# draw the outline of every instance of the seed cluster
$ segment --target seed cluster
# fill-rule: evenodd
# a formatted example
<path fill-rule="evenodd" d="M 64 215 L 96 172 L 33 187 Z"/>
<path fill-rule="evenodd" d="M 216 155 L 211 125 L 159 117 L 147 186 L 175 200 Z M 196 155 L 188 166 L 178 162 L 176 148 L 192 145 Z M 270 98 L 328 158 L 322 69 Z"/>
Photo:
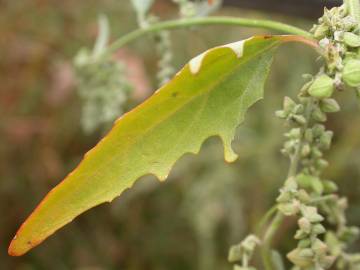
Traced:
<path fill-rule="evenodd" d="M 124 107 L 132 90 L 132 87 L 126 77 L 126 72 L 124 64 L 119 61 L 109 57 L 102 56 L 100 53 L 106 49 L 104 47 L 98 55 L 84 48 L 75 56 L 74 63 L 77 81 L 77 90 L 82 102 L 82 107 L 81 122 L 84 132 L 91 133 L 100 128 L 105 129 L 109 127 L 124 111 Z"/>
<path fill-rule="evenodd" d="M 284 216 L 291 216 L 297 218 L 298 229 L 294 237 L 298 242 L 296 247 L 286 256 L 293 264 L 293 270 L 321 270 L 330 269 L 333 265 L 339 270 L 360 270 L 360 254 L 350 254 L 346 251 L 350 245 L 359 235 L 359 228 L 347 226 L 345 212 L 347 205 L 347 198 L 340 198 L 336 193 L 339 189 L 333 181 L 321 177 L 322 172 L 328 165 L 323 153 L 330 148 L 334 132 L 326 129 L 325 124 L 328 113 L 334 113 L 340 111 L 340 106 L 333 97 L 336 91 L 343 90 L 350 88 L 355 89 L 356 93 L 360 94 L 360 30 L 357 21 L 349 15 L 345 5 L 325 11 L 318 24 L 314 26 L 311 30 L 315 38 L 319 40 L 320 49 L 324 60 L 324 64 L 316 76 L 305 75 L 307 82 L 299 92 L 297 102 L 288 97 L 284 97 L 283 108 L 275 113 L 277 117 L 284 120 L 291 129 L 284 135 L 287 139 L 281 151 L 286 156 L 290 159 L 289 175 L 283 186 L 277 199 L 277 211 Z M 239 254 L 233 250 L 243 250 L 241 244 L 233 248 L 232 259 L 234 254 Z M 246 264 L 242 263 L 242 269 L 255 269 L 247 267 L 247 259 Z M 246 256 L 253 255 L 252 250 Z M 240 255 L 236 259 L 241 260 Z"/>
<path fill-rule="evenodd" d="M 256 270 L 256 268 L 251 266 L 249 266 L 250 259 L 251 259 L 254 253 L 256 246 L 260 245 L 260 240 L 254 235 L 249 235 L 241 242 L 237 245 L 232 246 L 230 249 L 228 258 L 229 262 L 234 263 L 239 263 L 240 261 L 240 265 L 236 265 L 234 266 L 234 270 Z"/>

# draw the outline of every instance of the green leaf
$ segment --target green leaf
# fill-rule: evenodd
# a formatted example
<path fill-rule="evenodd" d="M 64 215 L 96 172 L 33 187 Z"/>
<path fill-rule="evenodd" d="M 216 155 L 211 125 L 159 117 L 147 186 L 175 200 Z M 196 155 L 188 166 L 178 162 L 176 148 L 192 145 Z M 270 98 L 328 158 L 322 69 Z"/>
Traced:
<path fill-rule="evenodd" d="M 23 254 L 83 212 L 99 204 L 111 201 L 132 185 L 140 177 L 147 174 L 154 174 L 161 180 L 165 179 L 174 163 L 186 153 L 198 153 L 202 144 L 208 137 L 219 136 L 224 144 L 225 159 L 230 162 L 237 158 L 231 147 L 236 127 L 241 123 L 248 108 L 263 96 L 263 89 L 271 64 L 275 47 L 284 41 L 288 40 L 290 36 L 279 36 L 277 37 L 256 37 L 212 49 L 193 59 L 168 83 L 142 104 L 118 119 L 109 134 L 87 153 L 79 166 L 48 194 L 21 227 L 14 238 L 9 248 L 9 254 L 18 256 Z"/>
<path fill-rule="evenodd" d="M 154 2 L 154 0 L 131 0 L 133 6 L 136 12 L 141 16 L 145 16 L 145 15 L 150 9 Z"/>
<path fill-rule="evenodd" d="M 105 50 L 109 40 L 110 30 L 108 18 L 104 14 L 100 14 L 98 19 L 99 31 L 96 41 L 93 51 L 93 56 L 95 59 L 100 56 Z"/>
<path fill-rule="evenodd" d="M 271 257 L 275 267 L 275 269 L 280 270 L 285 270 L 285 266 L 283 258 L 280 252 L 276 250 L 271 250 Z"/>

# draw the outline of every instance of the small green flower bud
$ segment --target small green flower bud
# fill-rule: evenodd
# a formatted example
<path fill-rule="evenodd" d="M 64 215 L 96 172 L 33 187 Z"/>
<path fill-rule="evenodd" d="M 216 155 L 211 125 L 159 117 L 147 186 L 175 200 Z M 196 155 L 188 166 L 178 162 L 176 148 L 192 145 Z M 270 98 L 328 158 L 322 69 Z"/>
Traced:
<path fill-rule="evenodd" d="M 308 234 L 304 231 L 300 229 L 296 231 L 294 238 L 300 240 L 300 239 L 304 239 L 308 237 Z"/>
<path fill-rule="evenodd" d="M 315 239 L 315 240 L 312 245 L 311 248 L 316 254 L 322 256 L 320 255 L 325 255 L 328 250 L 328 248 L 326 244 L 322 241 L 319 239 Z"/>
<path fill-rule="evenodd" d="M 283 103 L 283 107 L 284 111 L 289 112 L 296 106 L 296 103 L 289 97 L 285 96 L 284 99 Z"/>
<path fill-rule="evenodd" d="M 321 99 L 326 98 L 328 98 L 332 96 L 334 89 L 334 84 L 333 79 L 328 76 L 324 74 L 315 79 L 311 86 L 309 87 L 308 92 L 310 96 Z"/>
<path fill-rule="evenodd" d="M 310 249 L 301 249 L 297 248 L 287 254 L 287 258 L 295 265 L 301 268 L 305 268 L 309 267 L 313 265 L 313 251 Z"/>
<path fill-rule="evenodd" d="M 294 107 L 293 112 L 295 114 L 302 114 L 304 111 L 304 106 L 302 104 L 298 104 Z"/>
<path fill-rule="evenodd" d="M 357 35 L 353 33 L 349 32 L 345 32 L 343 38 L 346 45 L 350 47 L 360 47 L 360 37 Z"/>
<path fill-rule="evenodd" d="M 327 162 L 325 159 L 320 159 L 318 160 L 317 160 L 316 164 L 319 169 L 323 169 L 329 166 L 328 160 Z"/>
<path fill-rule="evenodd" d="M 286 135 L 288 137 L 292 139 L 299 139 L 301 136 L 301 129 L 299 128 L 294 128 L 290 130 Z"/>
<path fill-rule="evenodd" d="M 241 261 L 242 257 L 244 253 L 242 246 L 240 244 L 238 245 L 231 246 L 230 251 L 229 249 L 228 260 L 230 262 L 236 262 Z"/>
<path fill-rule="evenodd" d="M 303 174 L 304 173 L 300 174 L 296 177 L 297 182 L 301 188 L 308 189 L 312 188 L 312 182 L 317 181 L 321 181 L 316 177 L 311 175 Z"/>
<path fill-rule="evenodd" d="M 283 119 L 287 118 L 288 114 L 284 111 L 283 110 L 279 110 L 275 112 L 275 116 L 281 119 Z"/>
<path fill-rule="evenodd" d="M 312 112 L 312 118 L 316 121 L 320 122 L 324 122 L 328 119 L 327 118 L 326 114 L 319 109 L 318 108 L 316 109 Z"/>
<path fill-rule="evenodd" d="M 325 269 L 329 269 L 333 264 L 336 259 L 336 256 L 324 256 L 320 258 L 319 262 L 322 268 Z"/>
<path fill-rule="evenodd" d="M 298 220 L 298 224 L 301 230 L 302 230 L 308 234 L 311 232 L 312 225 L 311 224 L 309 220 L 304 217 L 303 217 Z"/>
<path fill-rule="evenodd" d="M 327 113 L 331 113 L 338 112 L 340 110 L 340 106 L 339 105 L 335 99 L 323 99 L 322 101 L 321 99 L 320 107 L 323 112 Z"/>
<path fill-rule="evenodd" d="M 278 197 L 277 197 L 276 201 L 279 203 L 286 203 L 290 201 L 292 197 L 290 193 L 285 191 L 283 193 L 282 191 Z"/>
<path fill-rule="evenodd" d="M 290 152 L 285 148 L 283 148 L 279 151 L 284 155 L 289 155 Z"/>
<path fill-rule="evenodd" d="M 351 243 L 355 241 L 359 236 L 360 232 L 358 227 L 346 227 L 341 231 L 341 235 L 339 237 L 341 240 L 345 242 L 350 244 Z"/>
<path fill-rule="evenodd" d="M 294 121 L 301 125 L 305 125 L 306 124 L 306 120 L 304 116 L 300 115 L 293 115 L 292 118 Z"/>
<path fill-rule="evenodd" d="M 325 241 L 327 245 L 331 251 L 331 253 L 337 256 L 341 254 L 342 252 L 341 246 L 342 244 L 338 238 L 337 237 L 335 233 L 331 231 L 327 231 L 325 237 Z"/>
<path fill-rule="evenodd" d="M 332 181 L 327 180 L 323 180 L 324 189 L 324 193 L 326 193 L 327 194 L 336 192 L 338 190 L 338 186 Z"/>
<path fill-rule="evenodd" d="M 306 157 L 310 154 L 311 150 L 311 148 L 309 144 L 304 144 L 301 150 L 301 155 L 302 157 Z"/>
<path fill-rule="evenodd" d="M 313 76 L 309 74 L 304 74 L 309 76 L 303 76 L 304 79 L 311 80 L 309 81 L 303 85 L 303 86 L 300 90 L 301 97 L 298 99 L 302 102 L 305 102 L 307 98 L 303 97 L 305 93 L 306 94 L 308 89 L 311 85 L 313 81 Z"/>
<path fill-rule="evenodd" d="M 348 202 L 347 198 L 344 197 L 340 199 L 337 201 L 338 206 L 342 209 L 345 210 L 347 207 L 348 209 Z"/>
<path fill-rule="evenodd" d="M 312 249 L 308 248 L 303 248 L 305 249 L 300 249 L 299 254 L 301 256 L 311 258 L 314 256 L 314 251 Z"/>
<path fill-rule="evenodd" d="M 356 87 L 360 86 L 360 60 L 351 59 L 345 63 L 344 68 L 342 74 L 343 81 L 349 86 L 352 87 Z"/>
<path fill-rule="evenodd" d="M 285 190 L 291 191 L 293 192 L 297 190 L 298 186 L 297 182 L 295 177 L 290 177 L 285 181 L 284 186 L 287 189 Z"/>
<path fill-rule="evenodd" d="M 315 207 L 310 206 L 306 206 L 302 208 L 301 211 L 304 217 L 308 219 L 311 223 L 315 223 L 323 221 L 324 219 L 319 213 L 318 215 L 317 208 Z"/>
<path fill-rule="evenodd" d="M 250 254 L 254 251 L 255 247 L 260 244 L 260 242 L 259 238 L 252 234 L 250 235 L 248 235 L 241 243 L 242 246 L 247 253 Z"/>
<path fill-rule="evenodd" d="M 290 141 L 286 141 L 284 145 L 284 147 L 290 150 L 294 148 L 295 147 L 297 142 L 294 140 L 288 140 Z"/>
<path fill-rule="evenodd" d="M 300 209 L 300 205 L 298 201 L 295 201 L 291 203 L 280 203 L 278 206 L 279 211 L 280 211 L 286 216 L 292 216 L 297 214 L 298 213 Z"/>
<path fill-rule="evenodd" d="M 329 29 L 328 25 L 322 24 L 315 26 L 314 35 L 314 37 L 319 40 L 325 37 L 329 31 Z"/>
<path fill-rule="evenodd" d="M 325 130 L 325 126 L 321 124 L 318 124 L 314 125 L 314 126 L 312 130 L 313 131 L 313 135 L 316 139 L 316 137 L 320 137 L 321 135 Z"/>
<path fill-rule="evenodd" d="M 319 224 L 315 224 L 312 229 L 312 232 L 317 235 L 322 234 L 324 234 L 326 231 L 325 227 L 323 225 Z M 319 217 L 318 220 L 320 220 L 316 222 L 319 222 L 323 220 L 323 219 L 322 215 L 321 217 L 320 215 L 321 219 Z"/>
<path fill-rule="evenodd" d="M 296 195 L 299 200 L 303 203 L 307 203 L 310 202 L 311 199 L 309 194 L 303 189 L 300 189 L 297 193 Z"/>
<path fill-rule="evenodd" d="M 320 195 L 322 194 L 324 189 L 322 181 L 318 178 L 314 178 L 312 182 L 311 183 L 312 190 L 317 194 Z"/>
<path fill-rule="evenodd" d="M 299 241 L 298 244 L 298 248 L 305 248 L 310 247 L 311 243 L 311 240 L 309 239 L 303 239 Z"/>
<path fill-rule="evenodd" d="M 312 150 L 312 154 L 315 158 L 319 158 L 323 156 L 323 154 L 317 147 L 313 147 Z"/>
<path fill-rule="evenodd" d="M 328 149 L 330 147 L 333 135 L 333 132 L 331 131 L 327 131 L 323 133 L 320 138 L 320 146 L 324 149 Z"/>

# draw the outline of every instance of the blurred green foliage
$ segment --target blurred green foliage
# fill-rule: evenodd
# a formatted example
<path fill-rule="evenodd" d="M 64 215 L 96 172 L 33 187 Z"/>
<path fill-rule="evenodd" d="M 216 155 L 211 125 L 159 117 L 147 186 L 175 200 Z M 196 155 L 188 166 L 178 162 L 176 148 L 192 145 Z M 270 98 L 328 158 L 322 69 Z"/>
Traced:
<path fill-rule="evenodd" d="M 198 156 L 187 155 L 177 163 L 167 182 L 160 183 L 151 176 L 144 177 L 136 183 L 135 187 L 109 205 L 103 205 L 78 218 L 45 243 L 23 257 L 13 258 L 7 255 L 6 248 L 18 226 L 46 193 L 76 165 L 84 153 L 96 143 L 102 135 L 100 131 L 90 136 L 83 133 L 80 126 L 81 101 L 77 95 L 71 60 L 79 48 L 93 45 L 97 31 L 97 16 L 101 12 L 110 18 L 113 39 L 124 33 L 136 28 L 136 19 L 128 1 L 105 0 L 101 1 L 7 0 L 0 2 L 0 211 L 0 269 L 28 270 L 33 269 L 131 269 L 175 269 L 232 269 L 226 259 L 229 246 L 240 241 L 249 231 L 253 231 L 264 213 L 273 202 L 286 171 L 287 161 L 279 152 L 283 140 L 282 134 L 285 128 L 273 115 L 275 110 L 280 109 L 283 95 L 295 95 L 302 83 L 301 74 L 316 71 L 316 54 L 300 45 L 289 45 L 279 50 L 264 99 L 252 108 L 234 143 L 240 159 L 232 164 L 224 164 L 220 141 L 209 139 Z M 337 93 L 343 111 L 329 120 L 328 127 L 336 132 L 334 145 L 328 156 L 331 165 L 326 172 L 326 177 L 337 180 L 342 194 L 350 198 L 349 223 L 360 226 L 360 142 L 359 138 L 360 118 L 358 105 L 352 93 Z M 209 47 L 241 39 L 264 31 L 217 27 L 207 27 L 171 32 L 175 53 L 174 66 L 179 68 L 193 56 Z M 117 58 L 124 60 L 136 90 L 126 106 L 128 110 L 149 95 L 156 86 L 156 61 L 152 38 L 145 38 L 118 52 Z M 311 23 L 292 18 L 258 13 L 246 10 L 222 9 L 220 14 L 228 15 L 277 19 L 309 28 Z M 276 247 L 290 250 L 295 241 L 283 235 L 292 235 L 296 227 L 294 220 L 287 220 L 276 240 Z M 175 6 L 166 1 L 158 1 L 153 11 L 163 18 L 178 14 Z"/>

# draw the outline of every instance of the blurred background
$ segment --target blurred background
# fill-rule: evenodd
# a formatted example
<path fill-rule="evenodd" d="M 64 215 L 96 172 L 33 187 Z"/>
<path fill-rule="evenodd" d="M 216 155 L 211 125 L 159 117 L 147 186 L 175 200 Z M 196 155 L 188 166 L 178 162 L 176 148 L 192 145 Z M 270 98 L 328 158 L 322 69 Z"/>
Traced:
<path fill-rule="evenodd" d="M 178 161 L 167 181 L 160 184 L 154 177 L 146 176 L 137 181 L 133 189 L 127 191 L 111 204 L 105 204 L 95 208 L 80 217 L 23 257 L 16 258 L 7 256 L 7 247 L 19 226 L 48 191 L 73 169 L 83 156 L 107 131 L 110 125 L 92 123 L 91 113 L 101 111 L 106 104 L 99 104 L 87 98 L 86 87 L 81 89 L 73 62 L 74 57 L 82 47 L 92 48 L 98 33 L 97 15 L 104 14 L 109 18 L 111 31 L 110 39 L 113 40 L 138 27 L 135 13 L 129 1 L 112 0 L 62 1 L 48 0 L 0 1 L 0 269 L 30 270 L 53 269 L 57 270 L 74 269 L 80 270 L 115 269 L 143 270 L 188 269 L 212 270 L 233 269 L 227 261 L 228 246 L 238 243 L 245 235 L 254 230 L 261 217 L 273 203 L 287 170 L 288 162 L 279 152 L 283 141 L 282 133 L 287 128 L 274 116 L 274 111 L 281 108 L 283 95 L 295 96 L 303 81 L 301 74 L 316 72 L 319 65 L 315 53 L 300 45 L 289 44 L 281 48 L 277 54 L 267 86 L 265 100 L 259 102 L 252 108 L 234 141 L 234 146 L 240 157 L 236 163 L 224 164 L 221 142 L 217 139 L 208 139 L 198 156 L 188 155 Z M 327 156 L 331 165 L 326 171 L 326 178 L 335 180 L 341 188 L 341 194 L 348 196 L 350 203 L 348 217 L 351 224 L 360 226 L 360 117 L 358 104 L 353 93 L 343 92 L 337 94 L 343 110 L 328 120 L 328 127 L 335 132 L 334 146 Z M 118 91 L 124 97 L 113 112 L 127 111 L 150 95 L 157 87 L 158 54 L 161 50 L 153 37 L 145 37 L 119 50 L 113 60 L 119 62 L 123 88 Z M 334 6 L 340 1 L 301 0 L 287 1 L 253 0 L 227 0 L 214 14 L 279 20 L 309 29 L 322 12 L 323 5 Z M 242 39 L 267 31 L 241 28 L 215 26 L 173 31 L 169 34 L 173 55 L 171 65 L 177 70 L 192 57 L 210 47 Z M 274 243 L 279 250 L 289 250 L 294 244 L 292 236 L 296 228 L 294 220 L 287 220 Z M 178 18 L 179 7 L 171 1 L 158 0 L 150 11 L 160 19 Z M 106 87 L 96 89 L 106 96 Z M 94 125 L 87 129 L 86 120 Z"/>

